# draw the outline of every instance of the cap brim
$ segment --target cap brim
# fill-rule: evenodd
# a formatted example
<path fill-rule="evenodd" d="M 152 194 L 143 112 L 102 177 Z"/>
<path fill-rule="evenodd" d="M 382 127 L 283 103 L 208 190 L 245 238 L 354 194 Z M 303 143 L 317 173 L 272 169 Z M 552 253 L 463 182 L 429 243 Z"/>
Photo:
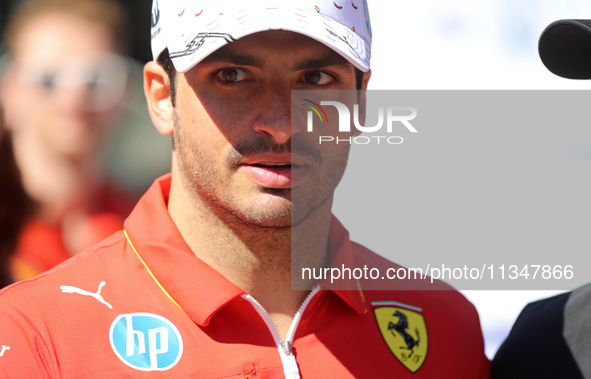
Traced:
<path fill-rule="evenodd" d="M 274 19 L 267 13 L 258 13 L 250 12 L 250 22 L 237 26 L 230 23 L 224 23 L 225 28 L 220 28 L 214 32 L 204 33 L 185 34 L 175 39 L 170 43 L 171 57 L 177 71 L 185 72 L 194 66 L 211 53 L 229 43 L 251 34 L 271 30 L 282 30 L 295 32 L 305 35 L 326 45 L 347 59 L 356 67 L 365 72 L 369 70 L 370 47 L 368 43 L 354 32 L 338 22 L 326 19 L 322 15 L 311 12 L 301 12 L 289 18 L 283 17 Z"/>
<path fill-rule="evenodd" d="M 546 67 L 553 73 L 559 76 L 572 79 L 591 79 L 591 20 L 560 20 L 552 23 L 543 31 L 540 37 L 538 46 L 540 58 Z"/>

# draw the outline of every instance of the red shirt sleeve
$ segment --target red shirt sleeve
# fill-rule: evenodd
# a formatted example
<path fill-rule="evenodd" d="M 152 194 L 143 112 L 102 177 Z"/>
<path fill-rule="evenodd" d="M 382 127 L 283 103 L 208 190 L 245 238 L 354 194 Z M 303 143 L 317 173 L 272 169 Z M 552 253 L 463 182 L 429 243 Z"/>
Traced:
<path fill-rule="evenodd" d="M 55 377 L 55 366 L 51 357 L 50 350 L 39 332 L 24 314 L 16 309 L 4 304 L 0 304 L 0 318 L 1 322 L 0 331 L 0 377 L 9 379 L 12 378 L 48 378 Z"/>

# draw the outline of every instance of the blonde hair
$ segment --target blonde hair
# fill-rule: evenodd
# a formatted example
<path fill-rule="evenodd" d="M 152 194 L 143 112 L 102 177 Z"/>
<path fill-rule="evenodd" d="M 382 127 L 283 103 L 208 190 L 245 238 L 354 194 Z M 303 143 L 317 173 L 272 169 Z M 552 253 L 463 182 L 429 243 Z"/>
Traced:
<path fill-rule="evenodd" d="M 128 48 L 127 17 L 123 8 L 116 0 L 28 0 L 9 17 L 4 36 L 7 48 L 9 53 L 14 53 L 18 40 L 24 29 L 38 18 L 47 14 L 55 13 L 59 13 L 71 16 L 90 23 L 97 23 L 105 26 L 111 33 L 115 50 L 120 53 L 125 53 Z"/>

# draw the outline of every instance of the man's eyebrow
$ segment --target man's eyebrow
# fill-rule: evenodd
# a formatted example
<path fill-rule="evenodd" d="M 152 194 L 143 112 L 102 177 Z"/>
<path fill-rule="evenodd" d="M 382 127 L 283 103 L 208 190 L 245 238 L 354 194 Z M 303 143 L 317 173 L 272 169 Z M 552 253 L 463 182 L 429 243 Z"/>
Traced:
<path fill-rule="evenodd" d="M 261 68 L 265 65 L 265 61 L 253 56 L 247 55 L 240 55 L 218 50 L 210 55 L 206 58 L 202 60 L 201 64 L 205 65 L 210 64 L 220 63 L 229 64 L 237 66 L 250 66 L 254 67 Z"/>
<path fill-rule="evenodd" d="M 218 50 L 207 57 L 199 64 L 208 65 L 218 63 L 230 64 L 237 66 L 248 66 L 262 68 L 266 65 L 266 61 L 255 56 L 236 54 L 221 50 Z M 308 59 L 295 63 L 291 68 L 292 71 L 299 71 L 308 69 L 322 69 L 328 67 L 349 67 L 351 64 L 343 57 L 337 54 L 329 54 L 323 57 Z"/>
<path fill-rule="evenodd" d="M 297 71 L 309 69 L 320 69 L 333 66 L 337 66 L 348 67 L 352 65 L 343 57 L 337 54 L 331 54 L 324 57 L 306 60 L 297 63 L 291 67 L 291 71 Z"/>

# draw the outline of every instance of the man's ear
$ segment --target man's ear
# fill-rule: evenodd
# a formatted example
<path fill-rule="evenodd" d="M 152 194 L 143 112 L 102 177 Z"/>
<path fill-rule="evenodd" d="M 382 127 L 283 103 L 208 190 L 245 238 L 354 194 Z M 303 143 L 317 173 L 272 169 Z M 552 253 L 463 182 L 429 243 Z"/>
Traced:
<path fill-rule="evenodd" d="M 170 91 L 170 84 L 168 75 L 162 66 L 152 60 L 144 66 L 144 90 L 147 101 L 148 109 L 152 120 L 157 130 L 163 135 L 171 135 L 174 130 L 174 119 L 173 121 L 174 111 Z"/>
<path fill-rule="evenodd" d="M 358 91 L 359 117 L 359 122 L 364 125 L 366 117 L 366 93 L 369 80 L 371 76 L 371 69 L 363 74 L 362 84 L 360 90 Z M 354 136 L 360 135 L 362 133 L 357 128 L 353 128 Z"/>

